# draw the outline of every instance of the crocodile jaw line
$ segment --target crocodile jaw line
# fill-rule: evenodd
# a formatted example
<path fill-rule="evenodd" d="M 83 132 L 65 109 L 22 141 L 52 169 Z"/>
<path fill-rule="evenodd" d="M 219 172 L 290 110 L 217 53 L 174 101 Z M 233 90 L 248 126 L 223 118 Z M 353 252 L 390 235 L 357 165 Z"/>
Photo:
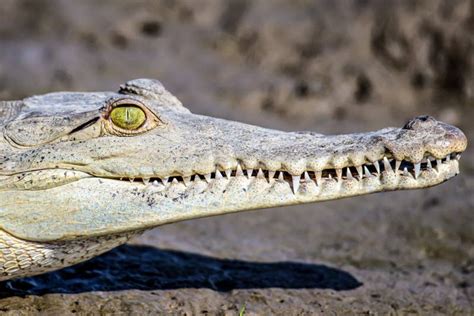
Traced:
<path fill-rule="evenodd" d="M 381 161 L 387 160 L 390 165 L 380 166 L 380 172 L 377 171 L 376 163 L 363 165 L 363 175 L 358 174 L 355 167 L 343 168 L 340 177 L 334 176 L 335 170 L 326 170 L 322 173 L 310 171 L 305 171 L 301 176 L 293 176 L 285 171 L 268 172 L 261 169 L 251 169 L 243 170 L 239 163 L 236 169 L 218 170 L 208 175 L 196 175 L 185 180 L 181 177 L 143 179 L 137 178 L 127 180 L 131 182 L 108 179 L 101 181 L 103 185 L 115 187 L 119 185 L 136 192 L 161 199 L 174 200 L 173 210 L 180 209 L 180 212 L 170 212 L 168 217 L 160 218 L 160 224 L 198 217 L 216 215 L 238 211 L 330 200 L 384 191 L 425 188 L 439 184 L 459 174 L 459 154 L 453 154 L 441 159 L 430 158 L 423 159 L 424 163 L 411 164 L 407 162 L 402 162 L 396 171 L 396 160 L 389 161 L 386 157 Z"/>

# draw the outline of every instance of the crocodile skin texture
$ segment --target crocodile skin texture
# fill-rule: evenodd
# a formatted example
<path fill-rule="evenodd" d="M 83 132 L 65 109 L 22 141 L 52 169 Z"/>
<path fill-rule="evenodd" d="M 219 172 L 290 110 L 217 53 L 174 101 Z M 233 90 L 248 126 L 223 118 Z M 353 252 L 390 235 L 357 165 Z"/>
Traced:
<path fill-rule="evenodd" d="M 0 230 L 0 281 L 12 278 L 30 276 L 43 273 L 76 264 L 89 259 L 107 251 L 126 242 L 132 237 L 142 232 L 132 232 L 73 240 L 52 242 L 45 243 L 22 240 Z"/>

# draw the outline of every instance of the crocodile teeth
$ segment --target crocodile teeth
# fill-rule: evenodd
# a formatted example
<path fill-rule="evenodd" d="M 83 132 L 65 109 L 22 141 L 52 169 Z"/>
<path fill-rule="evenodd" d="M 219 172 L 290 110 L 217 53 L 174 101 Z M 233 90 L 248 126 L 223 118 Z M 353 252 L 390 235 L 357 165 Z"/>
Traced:
<path fill-rule="evenodd" d="M 185 186 L 189 186 L 189 185 L 191 182 L 191 177 L 189 176 L 187 177 L 183 177 L 183 181 L 185 185 Z"/>
<path fill-rule="evenodd" d="M 298 193 L 301 186 L 301 181 L 308 183 L 312 180 L 318 187 L 326 180 L 330 180 L 334 179 L 341 183 L 345 180 L 357 180 L 362 181 L 364 177 L 383 177 L 380 164 L 383 163 L 383 171 L 395 173 L 398 178 L 399 175 L 410 176 L 415 179 L 419 178 L 423 170 L 434 170 L 439 173 L 444 162 L 447 166 L 451 160 L 459 160 L 462 155 L 454 153 L 437 160 L 434 156 L 427 156 L 417 163 L 413 163 L 413 168 L 403 167 L 411 163 L 406 160 L 402 160 L 390 159 L 385 156 L 380 160 L 372 162 L 374 168 L 373 170 L 370 164 L 363 164 L 359 166 L 346 166 L 342 168 L 337 168 L 319 171 L 304 171 L 300 176 L 293 176 L 286 171 L 279 171 L 263 170 L 262 168 L 254 169 L 243 169 L 241 164 L 237 163 L 235 169 L 226 169 L 221 171 L 216 167 L 214 172 L 203 175 L 198 175 L 171 177 L 165 177 L 161 179 L 153 177 L 152 180 L 148 177 L 119 177 L 120 180 L 128 180 L 132 183 L 136 181 L 141 181 L 146 185 L 151 184 L 154 186 L 169 186 L 171 181 L 173 184 L 181 182 L 187 187 L 197 181 L 205 180 L 208 184 L 215 180 L 225 179 L 229 180 L 235 177 L 242 176 L 250 178 L 254 176 L 259 179 L 265 179 L 271 184 L 277 180 L 282 181 L 287 181 L 284 179 L 291 175 L 291 186 L 295 194 Z M 314 178 L 312 177 L 311 172 L 314 172 Z"/>
<path fill-rule="evenodd" d="M 300 176 L 292 176 L 293 190 L 295 195 L 297 193 L 300 185 Z"/>
<path fill-rule="evenodd" d="M 432 169 L 432 165 L 430 160 L 428 158 L 427 163 L 427 167 L 428 169 Z"/>
<path fill-rule="evenodd" d="M 420 174 L 421 168 L 421 163 L 418 163 L 414 164 L 415 175 L 415 179 L 417 179 Z"/>
<path fill-rule="evenodd" d="M 378 161 L 376 161 L 373 163 L 376 169 L 378 174 L 380 174 L 380 165 Z"/>
<path fill-rule="evenodd" d="M 372 176 L 367 167 L 368 166 L 364 166 L 364 171 L 367 178 L 368 178 Z"/>
<path fill-rule="evenodd" d="M 351 172 L 349 167 L 346 168 L 346 173 L 347 179 L 351 179 L 350 180 L 354 179 Z"/>
<path fill-rule="evenodd" d="M 386 158 L 388 157 L 384 157 L 383 159 L 384 169 L 388 172 L 393 172 L 393 170 L 388 159 Z"/>
<path fill-rule="evenodd" d="M 243 176 L 243 172 L 241 167 L 240 164 L 237 165 L 236 176 Z"/>
<path fill-rule="evenodd" d="M 318 186 L 322 184 L 322 171 L 315 171 L 316 181 L 316 182 Z"/>
<path fill-rule="evenodd" d="M 307 171 L 305 171 L 304 174 L 304 178 L 306 182 L 308 182 L 312 181 L 312 180 L 309 175 Z"/>
<path fill-rule="evenodd" d="M 442 163 L 442 160 L 440 159 L 436 159 L 436 169 L 439 173 L 440 169 L 440 167 Z"/>
<path fill-rule="evenodd" d="M 197 174 L 194 178 L 193 182 L 196 184 L 196 183 L 200 183 L 202 180 L 202 178 L 198 175 Z"/>
<path fill-rule="evenodd" d="M 268 179 L 269 183 L 275 182 L 274 181 L 275 171 L 268 171 Z"/>
<path fill-rule="evenodd" d="M 252 175 L 253 171 L 253 169 L 248 169 L 246 170 L 248 178 L 250 179 Z"/>
<path fill-rule="evenodd" d="M 401 161 L 400 160 L 396 160 L 395 165 L 395 172 L 396 172 L 400 169 L 401 163 Z"/>

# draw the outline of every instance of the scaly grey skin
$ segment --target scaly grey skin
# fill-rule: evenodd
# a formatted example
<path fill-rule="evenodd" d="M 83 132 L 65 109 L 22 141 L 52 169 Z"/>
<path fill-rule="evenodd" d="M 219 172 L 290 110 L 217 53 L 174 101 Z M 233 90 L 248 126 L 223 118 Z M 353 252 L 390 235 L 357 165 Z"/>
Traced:
<path fill-rule="evenodd" d="M 467 146 L 466 137 L 459 129 L 426 116 L 413 119 L 402 128 L 387 128 L 374 132 L 344 135 L 328 136 L 307 132 L 282 132 L 215 118 L 192 114 L 156 80 L 140 79 L 127 82 L 118 92 L 77 93 L 63 92 L 36 96 L 19 101 L 4 102 L 0 107 L 0 265 L 1 279 L 37 274 L 80 262 L 125 242 L 130 236 L 160 225 L 188 219 L 254 209 L 335 199 L 389 190 L 425 188 L 443 182 L 459 173 L 458 159 Z M 127 121 L 127 126 L 114 119 L 118 116 Z M 136 126 L 135 113 L 144 120 Z"/>

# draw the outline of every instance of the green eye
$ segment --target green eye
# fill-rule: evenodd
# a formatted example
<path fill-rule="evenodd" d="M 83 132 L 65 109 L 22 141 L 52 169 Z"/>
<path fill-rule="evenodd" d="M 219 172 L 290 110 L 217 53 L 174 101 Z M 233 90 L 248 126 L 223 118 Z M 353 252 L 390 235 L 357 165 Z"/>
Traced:
<path fill-rule="evenodd" d="M 129 130 L 133 130 L 137 129 L 142 126 L 146 119 L 146 116 L 144 111 L 138 107 L 134 106 L 121 106 L 113 109 L 110 114 L 110 118 L 113 123 L 117 126 L 123 129 Z"/>

